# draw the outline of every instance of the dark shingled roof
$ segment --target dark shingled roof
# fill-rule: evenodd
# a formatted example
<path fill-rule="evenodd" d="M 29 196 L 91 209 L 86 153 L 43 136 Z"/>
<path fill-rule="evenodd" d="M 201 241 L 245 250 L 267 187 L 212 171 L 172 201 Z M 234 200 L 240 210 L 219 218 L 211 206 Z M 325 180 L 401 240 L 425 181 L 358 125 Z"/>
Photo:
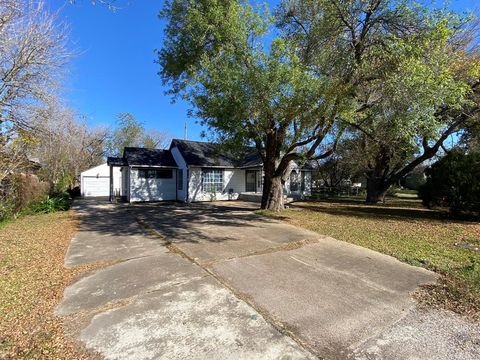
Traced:
<path fill-rule="evenodd" d="M 168 150 L 157 149 L 153 149 L 130 147 L 125 147 L 123 157 L 126 163 L 130 166 L 140 165 L 145 166 L 153 166 L 174 167 L 178 167 L 170 151 Z"/>
<path fill-rule="evenodd" d="M 108 157 L 107 160 L 107 164 L 110 166 L 126 166 L 127 164 L 124 158 L 116 157 Z"/>
<path fill-rule="evenodd" d="M 263 165 L 263 161 L 260 155 L 257 151 L 255 151 L 245 156 L 240 165 L 240 167 L 262 167 Z"/>
<path fill-rule="evenodd" d="M 262 158 L 255 148 L 249 148 L 252 152 L 246 155 L 243 159 L 239 160 L 234 157 L 227 154 L 222 150 L 218 144 L 213 143 L 185 140 L 177 139 L 173 139 L 170 148 L 177 147 L 178 149 L 189 166 L 210 167 L 243 168 L 263 167 L 263 163 Z M 308 161 L 301 169 L 312 169 L 312 165 Z"/>
<path fill-rule="evenodd" d="M 184 140 L 177 139 L 173 139 L 170 148 L 177 147 L 187 164 L 191 166 L 208 167 L 223 167 L 232 168 L 238 166 L 238 162 L 232 157 L 223 153 L 217 144 L 204 142 Z"/>
<path fill-rule="evenodd" d="M 251 168 L 264 166 L 261 157 L 256 150 L 246 156 L 240 160 L 224 152 L 218 144 L 204 142 L 173 139 L 170 148 L 177 147 L 188 166 L 209 167 L 238 168 Z M 109 166 L 151 166 L 178 167 L 170 150 L 151 149 L 132 147 L 126 147 L 124 150 L 123 158 L 114 157 L 110 157 L 106 160 Z M 306 169 L 311 169 L 311 165 L 307 163 L 301 168 Z"/>

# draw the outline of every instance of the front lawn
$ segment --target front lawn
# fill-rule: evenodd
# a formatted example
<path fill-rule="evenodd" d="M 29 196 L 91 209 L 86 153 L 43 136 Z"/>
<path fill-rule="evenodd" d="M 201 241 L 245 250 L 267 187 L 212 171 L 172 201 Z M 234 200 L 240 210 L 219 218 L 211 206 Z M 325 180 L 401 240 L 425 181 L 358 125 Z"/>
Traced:
<path fill-rule="evenodd" d="M 46 214 L 25 216 L 1 225 L 0 232 L 0 358 L 11 359 L 23 358 L 27 359 L 78 359 L 87 358 L 87 354 L 75 344 L 65 337 L 61 320 L 53 315 L 53 311 L 62 298 L 64 289 L 80 271 L 85 271 L 86 267 L 73 270 L 64 269 L 64 257 L 70 241 L 76 232 L 77 224 L 72 212 L 57 212 Z"/>
<path fill-rule="evenodd" d="M 279 216 L 291 224 L 384 253 L 393 256 L 402 261 L 417 266 L 421 266 L 442 274 L 439 285 L 426 287 L 416 295 L 421 302 L 450 309 L 468 316 L 475 320 L 480 320 L 480 222 L 462 221 L 451 219 L 447 213 L 425 209 L 418 200 L 389 199 L 385 205 L 367 205 L 359 199 L 294 203 Z M 270 217 L 278 215 L 262 212 Z"/>

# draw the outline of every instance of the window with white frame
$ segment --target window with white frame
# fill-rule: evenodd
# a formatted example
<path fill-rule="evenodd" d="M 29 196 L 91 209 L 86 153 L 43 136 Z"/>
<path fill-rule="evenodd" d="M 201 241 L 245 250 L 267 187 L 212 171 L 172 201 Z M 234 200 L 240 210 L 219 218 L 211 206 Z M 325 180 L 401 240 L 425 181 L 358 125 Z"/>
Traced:
<path fill-rule="evenodd" d="M 202 173 L 202 187 L 204 192 L 223 192 L 223 170 L 215 169 L 204 169 Z"/>

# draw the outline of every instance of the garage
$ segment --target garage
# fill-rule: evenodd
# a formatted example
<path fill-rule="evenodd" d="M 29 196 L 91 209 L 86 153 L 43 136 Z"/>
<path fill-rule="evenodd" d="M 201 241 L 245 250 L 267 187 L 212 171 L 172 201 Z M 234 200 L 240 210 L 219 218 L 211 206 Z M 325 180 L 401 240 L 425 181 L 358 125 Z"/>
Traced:
<path fill-rule="evenodd" d="M 83 197 L 109 197 L 110 193 L 110 167 L 105 163 L 87 170 L 81 173 L 81 193 Z M 120 195 L 121 189 L 121 172 L 119 168 L 113 168 L 113 177 L 114 193 Z"/>
<path fill-rule="evenodd" d="M 109 177 L 89 177 L 87 176 L 83 178 L 84 189 L 84 197 L 102 197 L 109 196 Z"/>

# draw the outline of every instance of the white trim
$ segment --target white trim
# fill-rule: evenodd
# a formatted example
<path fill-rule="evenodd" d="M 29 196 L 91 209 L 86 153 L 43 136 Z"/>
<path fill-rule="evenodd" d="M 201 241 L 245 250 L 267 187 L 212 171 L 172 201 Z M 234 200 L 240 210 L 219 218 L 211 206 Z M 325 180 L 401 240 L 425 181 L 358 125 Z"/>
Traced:
<path fill-rule="evenodd" d="M 228 170 L 233 169 L 239 169 L 238 167 L 234 167 L 218 166 L 209 166 L 191 165 L 186 165 L 189 167 L 205 169 L 210 169 L 208 168 L 217 169 L 224 169 Z"/>
<path fill-rule="evenodd" d="M 130 168 L 165 168 L 176 169 L 179 167 L 177 166 L 164 166 L 146 165 L 129 165 Z"/>

